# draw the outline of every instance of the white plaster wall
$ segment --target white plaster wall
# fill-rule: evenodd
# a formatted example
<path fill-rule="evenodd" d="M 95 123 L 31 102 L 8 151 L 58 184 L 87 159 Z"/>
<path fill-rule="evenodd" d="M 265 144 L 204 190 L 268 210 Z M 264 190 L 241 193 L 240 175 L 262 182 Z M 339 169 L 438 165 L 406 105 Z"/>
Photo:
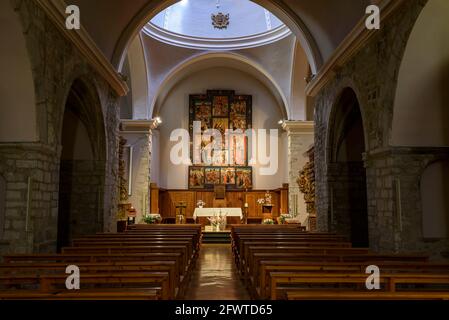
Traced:
<path fill-rule="evenodd" d="M 287 101 L 286 104 L 290 103 L 293 55 L 296 37 L 292 35 L 281 40 L 269 45 L 253 48 L 228 52 L 238 54 L 248 59 L 252 62 L 263 67 L 265 72 L 271 77 Z M 142 39 L 146 57 L 150 82 L 149 95 L 151 103 L 156 99 L 162 84 L 169 74 L 173 70 L 178 66 L 196 56 L 208 52 L 172 46 L 155 40 L 148 35 L 142 34 Z M 150 115 L 153 111 L 154 110 L 150 110 Z"/>
<path fill-rule="evenodd" d="M 21 142 L 38 141 L 38 136 L 36 113 L 36 108 L 33 76 L 25 40 L 20 22 L 9 1 L 0 1 L 0 40 L 0 51 L 1 55 L 0 64 L 0 73 L 3 79 L 0 82 L 0 142 Z"/>
<path fill-rule="evenodd" d="M 253 96 L 253 128 L 279 129 L 278 143 L 279 147 L 278 158 L 278 169 L 274 176 L 263 176 L 259 174 L 259 164 L 253 167 L 254 172 L 253 179 L 255 189 L 271 189 L 278 188 L 284 183 L 288 182 L 288 178 L 285 172 L 287 155 L 285 135 L 277 123 L 281 117 L 280 107 L 268 89 L 252 77 L 238 70 L 227 68 L 211 68 L 191 75 L 173 88 L 162 106 L 160 114 L 163 122 L 159 129 L 160 134 L 159 141 L 159 186 L 170 189 L 187 189 L 187 185 L 188 165 L 173 165 L 170 160 L 170 150 L 175 143 L 168 141 L 172 130 L 179 128 L 188 129 L 188 102 L 189 94 L 205 93 L 209 89 L 223 89 L 236 90 L 237 94 L 248 94 Z"/>
<path fill-rule="evenodd" d="M 290 105 L 291 111 L 291 116 L 289 120 L 307 120 L 307 98 L 305 92 L 306 87 L 307 83 L 305 79 L 307 75 L 309 66 L 306 55 L 304 51 L 297 41 L 296 43 L 294 52 L 292 68 L 293 67 L 292 73 L 291 87 L 291 101 Z"/>
<path fill-rule="evenodd" d="M 391 143 L 393 145 L 416 146 L 449 146 L 449 140 L 449 21 L 447 13 L 449 12 L 449 0 L 430 0 L 424 8 L 410 36 L 399 73 L 396 95 Z"/>

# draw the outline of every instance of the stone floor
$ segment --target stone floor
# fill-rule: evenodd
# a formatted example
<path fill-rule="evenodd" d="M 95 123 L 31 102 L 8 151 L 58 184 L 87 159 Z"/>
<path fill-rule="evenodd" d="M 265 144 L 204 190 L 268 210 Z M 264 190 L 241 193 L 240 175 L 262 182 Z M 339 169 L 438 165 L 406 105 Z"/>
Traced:
<path fill-rule="evenodd" d="M 187 300 L 249 300 L 250 296 L 240 280 L 236 270 L 232 255 L 230 244 L 203 244 L 201 248 L 200 253 L 195 270 L 193 272 L 185 298 Z"/>

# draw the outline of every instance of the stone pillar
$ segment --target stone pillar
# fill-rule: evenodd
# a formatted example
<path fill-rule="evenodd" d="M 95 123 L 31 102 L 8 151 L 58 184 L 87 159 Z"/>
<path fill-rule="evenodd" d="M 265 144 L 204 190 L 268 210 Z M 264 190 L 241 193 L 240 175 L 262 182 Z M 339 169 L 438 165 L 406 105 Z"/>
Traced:
<path fill-rule="evenodd" d="M 304 196 L 300 191 L 297 181 L 300 171 L 307 162 L 308 160 L 306 153 L 314 143 L 314 122 L 310 121 L 285 121 L 283 124 L 283 129 L 287 131 L 288 147 L 288 172 L 289 194 L 289 213 L 292 214 L 299 215 L 300 221 L 304 226 L 307 222 L 306 204 L 304 200 Z"/>
<path fill-rule="evenodd" d="M 137 211 L 136 222 L 138 223 L 142 221 L 143 216 L 150 213 L 150 199 L 151 195 L 150 188 L 151 160 L 152 140 L 153 130 L 157 129 L 158 122 L 154 120 L 122 120 L 121 127 L 122 133 L 129 142 L 129 146 L 133 148 L 133 156 L 131 168 L 131 176 L 133 177 L 130 201 L 136 210 Z"/>

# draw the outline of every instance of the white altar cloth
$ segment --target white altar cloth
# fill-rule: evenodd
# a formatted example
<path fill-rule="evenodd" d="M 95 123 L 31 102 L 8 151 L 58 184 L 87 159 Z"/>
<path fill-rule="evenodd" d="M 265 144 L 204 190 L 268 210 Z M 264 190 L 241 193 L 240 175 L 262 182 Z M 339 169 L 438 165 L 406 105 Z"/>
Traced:
<path fill-rule="evenodd" d="M 196 221 L 197 217 L 212 217 L 218 215 L 225 215 L 228 217 L 240 217 L 241 220 L 243 217 L 242 209 L 240 208 L 195 208 L 193 215 L 193 217 Z"/>

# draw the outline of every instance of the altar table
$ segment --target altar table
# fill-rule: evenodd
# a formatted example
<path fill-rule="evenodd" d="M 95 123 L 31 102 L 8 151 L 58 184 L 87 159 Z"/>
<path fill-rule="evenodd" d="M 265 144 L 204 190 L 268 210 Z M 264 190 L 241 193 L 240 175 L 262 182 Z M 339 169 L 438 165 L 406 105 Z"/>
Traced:
<path fill-rule="evenodd" d="M 240 219 L 243 219 L 243 215 L 242 210 L 241 208 L 195 208 L 193 215 L 193 217 L 196 221 L 197 217 L 212 217 L 218 215 L 225 215 L 228 217 L 240 217 Z"/>

